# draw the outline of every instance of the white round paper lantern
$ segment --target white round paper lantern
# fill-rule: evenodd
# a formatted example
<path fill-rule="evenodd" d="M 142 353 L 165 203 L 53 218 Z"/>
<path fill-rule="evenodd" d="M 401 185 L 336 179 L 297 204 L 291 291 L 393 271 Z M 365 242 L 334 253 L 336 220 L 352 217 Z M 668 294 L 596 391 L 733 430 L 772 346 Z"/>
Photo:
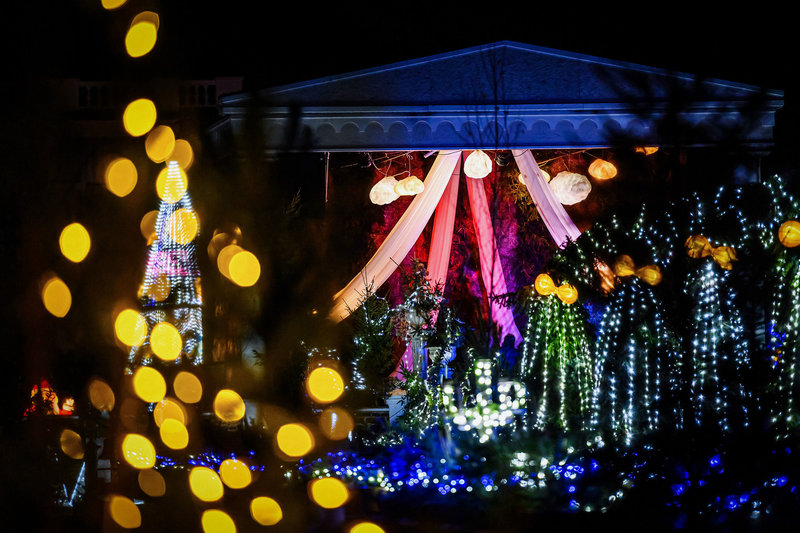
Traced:
<path fill-rule="evenodd" d="M 395 186 L 394 191 L 397 194 L 401 196 L 412 196 L 421 193 L 424 189 L 424 183 L 417 177 L 412 175 L 399 181 Z"/>
<path fill-rule="evenodd" d="M 486 153 L 481 150 L 474 150 L 469 154 L 464 163 L 464 171 L 467 177 L 477 179 L 485 178 L 492 170 L 492 160 Z"/>
<path fill-rule="evenodd" d="M 396 179 L 391 176 L 387 176 L 375 184 L 370 191 L 369 197 L 372 203 L 378 205 L 385 205 L 390 203 L 397 199 L 400 196 L 394 191 L 398 183 Z"/>
<path fill-rule="evenodd" d="M 590 192 L 592 187 L 590 182 L 586 176 L 580 174 L 563 171 L 557 174 L 549 183 L 551 189 L 558 200 L 564 205 L 572 205 L 581 202 L 587 197 Z"/>

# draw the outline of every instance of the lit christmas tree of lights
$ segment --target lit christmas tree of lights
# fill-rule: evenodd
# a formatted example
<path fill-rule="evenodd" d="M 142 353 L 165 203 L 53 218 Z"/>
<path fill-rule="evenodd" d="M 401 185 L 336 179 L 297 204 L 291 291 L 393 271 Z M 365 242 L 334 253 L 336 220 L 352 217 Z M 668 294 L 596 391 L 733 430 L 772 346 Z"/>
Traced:
<path fill-rule="evenodd" d="M 563 303 L 554 293 L 546 296 L 531 295 L 527 300 L 525 310 L 528 317 L 528 324 L 523 340 L 520 361 L 520 374 L 527 387 L 530 407 L 528 418 L 534 428 L 544 428 L 551 424 L 555 424 L 565 429 L 582 429 L 590 405 L 592 380 L 589 342 L 580 306 Z"/>
<path fill-rule="evenodd" d="M 145 275 L 140 294 L 140 304 L 150 332 L 144 343 L 131 349 L 128 362 L 128 372 L 140 365 L 151 365 L 154 352 L 151 335 L 155 327 L 162 323 L 172 324 L 180 335 L 180 349 L 175 361 L 197 365 L 203 363 L 202 328 L 202 300 L 199 269 L 197 264 L 195 243 L 199 232 L 198 218 L 187 190 L 186 175 L 175 161 L 170 161 L 160 177 L 157 186 L 161 199 L 156 224 L 156 237 L 149 250 Z"/>

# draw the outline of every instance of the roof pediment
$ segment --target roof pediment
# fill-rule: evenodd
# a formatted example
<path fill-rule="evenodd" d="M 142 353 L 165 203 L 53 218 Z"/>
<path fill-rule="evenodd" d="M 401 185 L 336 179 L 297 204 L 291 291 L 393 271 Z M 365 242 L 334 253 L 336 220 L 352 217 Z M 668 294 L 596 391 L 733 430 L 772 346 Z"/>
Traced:
<path fill-rule="evenodd" d="M 755 130 L 747 133 L 749 140 L 756 145 L 770 144 L 774 110 L 782 106 L 783 92 L 738 83 L 697 77 L 661 69 L 507 41 L 264 90 L 222 98 L 223 113 L 235 119 L 254 105 L 260 106 L 267 130 L 280 128 L 280 122 L 299 116 L 316 149 L 400 149 L 496 147 L 560 147 L 609 145 L 611 136 L 632 132 L 644 142 L 659 142 L 652 122 L 681 102 L 683 118 L 691 124 L 720 120 L 737 123 L 739 110 L 758 101 L 760 113 Z"/>

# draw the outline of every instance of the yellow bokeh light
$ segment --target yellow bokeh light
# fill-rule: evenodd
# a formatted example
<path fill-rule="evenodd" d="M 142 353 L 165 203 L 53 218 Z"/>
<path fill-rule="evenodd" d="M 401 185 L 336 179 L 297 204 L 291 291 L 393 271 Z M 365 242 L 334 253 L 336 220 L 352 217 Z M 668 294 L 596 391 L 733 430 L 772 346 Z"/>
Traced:
<path fill-rule="evenodd" d="M 162 163 L 166 161 L 175 148 L 175 136 L 173 131 L 169 126 L 163 125 L 154 128 L 149 132 L 145 141 L 145 151 L 148 157 L 155 163 Z"/>
<path fill-rule="evenodd" d="M 238 244 L 229 244 L 220 250 L 217 259 L 217 266 L 220 271 L 226 278 L 230 279 L 230 272 L 229 268 L 232 258 L 243 250 Z"/>
<path fill-rule="evenodd" d="M 155 464 L 155 448 L 148 438 L 142 435 L 131 433 L 124 438 L 122 445 L 123 456 L 128 463 L 135 468 L 140 469 L 147 469 L 152 468 Z"/>
<path fill-rule="evenodd" d="M 202 385 L 199 379 L 194 375 L 185 371 L 180 371 L 175 377 L 173 381 L 173 386 L 176 396 L 182 401 L 191 404 L 196 403 L 202 398 Z"/>
<path fill-rule="evenodd" d="M 125 4 L 127 0 L 101 0 L 102 7 L 108 10 L 113 10 L 118 8 Z"/>
<path fill-rule="evenodd" d="M 167 322 L 160 322 L 153 327 L 150 336 L 150 343 L 153 353 L 161 359 L 168 361 L 173 361 L 179 357 L 183 346 L 182 339 L 180 334 L 175 326 Z"/>
<path fill-rule="evenodd" d="M 282 452 L 291 457 L 300 457 L 308 453 L 314 447 L 314 440 L 312 434 L 303 424 L 291 423 L 280 427 L 276 436 L 278 447 Z"/>
<path fill-rule="evenodd" d="M 100 411 L 109 411 L 113 410 L 115 403 L 115 396 L 110 386 L 105 382 L 99 379 L 93 379 L 90 383 L 88 389 L 88 393 L 90 401 L 95 408 Z"/>
<path fill-rule="evenodd" d="M 142 98 L 133 101 L 126 106 L 123 115 L 123 124 L 126 131 L 131 135 L 138 138 L 151 130 L 155 124 L 157 117 L 156 107 L 152 101 L 146 98 Z"/>
<path fill-rule="evenodd" d="M 172 161 L 176 161 L 182 169 L 187 170 L 191 167 L 194 161 L 194 152 L 189 142 L 184 139 L 175 139 L 173 152 L 169 155 L 168 159 Z"/>
<path fill-rule="evenodd" d="M 138 180 L 138 173 L 134 163 L 129 159 L 120 157 L 113 160 L 106 168 L 104 178 L 106 188 L 115 195 L 122 198 L 132 192 L 136 185 Z"/>
<path fill-rule="evenodd" d="M 133 385 L 136 395 L 145 402 L 152 403 L 160 402 L 164 397 L 166 393 L 166 383 L 162 375 L 156 369 L 149 367 L 140 367 L 135 372 L 133 376 Z"/>
<path fill-rule="evenodd" d="M 230 279 L 239 286 L 246 287 L 254 285 L 258 280 L 260 276 L 261 270 L 260 264 L 255 255 L 248 251 L 244 250 L 238 252 L 230 259 L 229 268 Z"/>
<path fill-rule="evenodd" d="M 219 500 L 223 494 L 223 485 L 217 473 L 206 467 L 195 467 L 190 471 L 189 478 L 189 482 L 192 493 L 199 499 L 203 501 L 210 502 Z"/>
<path fill-rule="evenodd" d="M 344 391 L 344 381 L 341 375 L 334 369 L 327 367 L 318 367 L 311 371 L 306 380 L 306 388 L 309 395 L 316 401 L 320 403 L 329 403 L 334 401 L 340 397 Z"/>
<path fill-rule="evenodd" d="M 151 469 L 146 470 L 141 470 L 138 475 L 138 483 L 142 491 L 149 496 L 154 497 L 160 497 L 164 495 L 166 490 L 166 484 L 162 475 L 158 471 Z"/>
<path fill-rule="evenodd" d="M 146 11 L 138 14 L 132 20 L 125 38 L 125 45 L 128 55 L 134 58 L 141 57 L 150 52 L 156 44 L 159 22 L 158 15 L 151 11 Z"/>
<path fill-rule="evenodd" d="M 312 481 L 309 485 L 309 489 L 311 498 L 317 505 L 327 509 L 332 509 L 340 507 L 345 504 L 349 496 L 347 487 L 338 479 L 328 477 Z"/>
<path fill-rule="evenodd" d="M 240 489 L 249 485 L 252 480 L 252 475 L 248 465 L 243 462 L 236 459 L 230 458 L 221 462 L 219 469 L 219 473 L 223 482 L 229 487 L 233 489 Z"/>
<path fill-rule="evenodd" d="M 281 520 L 283 516 L 281 508 L 277 501 L 268 497 L 263 496 L 252 499 L 250 506 L 250 512 L 253 519 L 261 525 L 269 526 L 277 524 Z"/>
<path fill-rule="evenodd" d="M 158 210 L 153 210 L 146 213 L 143 216 L 140 222 L 140 231 L 142 235 L 148 242 L 149 245 L 156 239 L 156 224 L 158 216 Z"/>
<path fill-rule="evenodd" d="M 91 240 L 88 232 L 84 226 L 77 222 L 67 225 L 62 231 L 59 238 L 59 244 L 62 254 L 71 261 L 77 263 L 82 261 L 87 256 L 91 246 Z"/>
<path fill-rule="evenodd" d="M 377 525 L 371 522 L 361 522 L 354 525 L 350 528 L 349 533 L 385 533 L 384 529 Z"/>
<path fill-rule="evenodd" d="M 185 172 L 174 161 L 170 161 L 165 168 L 160 171 L 156 180 L 156 191 L 159 198 L 168 203 L 176 203 L 185 195 L 188 187 L 188 178 Z"/>
<path fill-rule="evenodd" d="M 162 442 L 171 449 L 183 449 L 188 445 L 189 439 L 188 431 L 184 424 L 174 418 L 164 419 L 161 424 L 159 432 Z"/>
<path fill-rule="evenodd" d="M 333 407 L 324 410 L 320 415 L 319 422 L 320 429 L 325 436 L 332 440 L 341 440 L 347 438 L 354 428 L 354 419 L 346 410 L 337 407 Z"/>
<path fill-rule="evenodd" d="M 70 291 L 66 284 L 56 276 L 52 276 L 44 285 L 41 295 L 45 308 L 53 315 L 60 318 L 66 316 L 70 309 L 72 300 Z"/>
<path fill-rule="evenodd" d="M 188 244 L 194 240 L 198 233 L 198 219 L 196 214 L 192 209 L 181 208 L 174 211 L 170 216 L 167 222 L 167 228 L 169 236 L 175 243 L 182 245 Z"/>
<path fill-rule="evenodd" d="M 82 459 L 84 456 L 84 451 L 83 442 L 81 436 L 73 430 L 67 429 L 63 429 L 60 435 L 60 447 L 64 454 L 73 459 Z"/>
<path fill-rule="evenodd" d="M 168 298 L 171 291 L 171 283 L 169 277 L 166 273 L 163 272 L 157 276 L 153 282 L 148 288 L 148 294 L 155 302 L 163 302 Z"/>
<path fill-rule="evenodd" d="M 157 426 L 160 427 L 165 420 L 172 419 L 176 420 L 185 425 L 187 419 L 185 410 L 179 402 L 170 398 L 165 398 L 158 402 L 153 411 L 153 417 Z"/>
<path fill-rule="evenodd" d="M 231 389 L 222 389 L 217 394 L 213 403 L 213 408 L 216 416 L 223 421 L 230 423 L 237 422 L 243 418 L 245 413 L 245 405 L 240 395 Z"/>
<path fill-rule="evenodd" d="M 201 519 L 201 523 L 204 533 L 236 533 L 236 527 L 234 521 L 228 514 L 221 510 L 215 509 L 211 509 L 203 512 Z"/>
<path fill-rule="evenodd" d="M 141 314 L 134 310 L 130 309 L 125 309 L 118 314 L 115 323 L 115 332 L 118 339 L 124 344 L 131 347 L 141 345 L 147 334 L 147 324 L 145 319 Z"/>
<path fill-rule="evenodd" d="M 141 514 L 138 508 L 133 501 L 126 497 L 117 495 L 113 495 L 108 499 L 109 513 L 112 519 L 121 527 L 127 529 L 133 529 L 141 526 Z"/>

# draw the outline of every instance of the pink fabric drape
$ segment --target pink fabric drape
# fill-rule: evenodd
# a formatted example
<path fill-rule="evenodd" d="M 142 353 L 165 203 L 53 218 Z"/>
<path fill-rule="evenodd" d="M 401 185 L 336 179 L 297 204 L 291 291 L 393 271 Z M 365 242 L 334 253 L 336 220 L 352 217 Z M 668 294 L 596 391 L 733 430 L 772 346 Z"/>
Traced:
<path fill-rule="evenodd" d="M 455 166 L 445 190 L 436 208 L 429 255 L 427 267 L 429 279 L 432 285 L 440 284 L 443 289 L 446 279 L 449 265 L 458 195 L 461 165 L 459 160 Z M 410 370 L 413 366 L 413 352 L 410 342 L 400 360 L 391 376 L 402 380 L 400 370 L 404 367 Z M 431 319 L 436 320 L 435 314 Z"/>
<path fill-rule="evenodd" d="M 519 170 L 523 174 L 526 187 L 540 215 L 556 244 L 561 248 L 565 247 L 568 239 L 574 241 L 580 236 L 581 232 L 572 220 L 562 205 L 556 198 L 540 171 L 537 163 L 530 150 L 512 150 Z"/>
<path fill-rule="evenodd" d="M 447 153 L 439 152 L 424 182 L 424 191 L 416 196 L 374 255 L 365 266 L 344 288 L 334 295 L 334 302 L 328 318 L 335 322 L 341 321 L 360 305 L 366 287 L 371 286 L 373 291 L 377 290 L 389 277 L 404 259 L 424 229 L 440 200 L 453 172 L 461 157 L 461 151 L 453 151 Z"/>
<path fill-rule="evenodd" d="M 502 305 L 497 301 L 492 299 L 492 296 L 502 295 L 508 292 L 499 254 L 496 244 L 490 212 L 486 196 L 483 180 L 467 178 L 467 187 L 474 226 L 478 243 L 481 272 L 491 307 L 492 321 L 499 327 L 501 344 L 507 335 L 511 335 L 515 340 L 515 346 L 521 342 L 522 338 L 515 323 L 511 309 Z"/>

